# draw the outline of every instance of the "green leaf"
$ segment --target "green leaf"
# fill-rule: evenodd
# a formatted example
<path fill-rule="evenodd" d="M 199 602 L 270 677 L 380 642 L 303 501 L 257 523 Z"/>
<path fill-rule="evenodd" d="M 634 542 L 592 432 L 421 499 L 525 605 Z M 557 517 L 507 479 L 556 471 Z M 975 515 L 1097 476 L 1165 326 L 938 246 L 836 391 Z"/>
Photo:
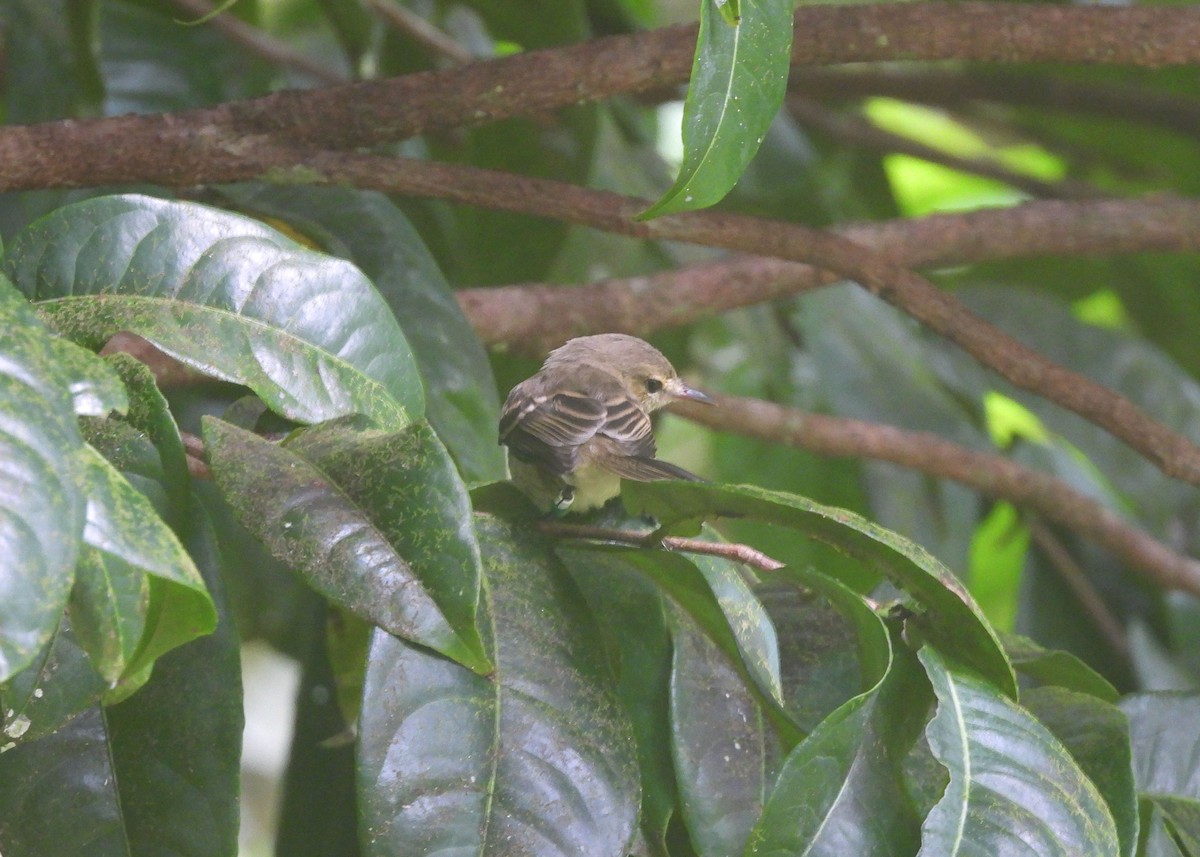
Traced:
<path fill-rule="evenodd" d="M 606 856 L 625 853 L 637 823 L 638 787 L 634 740 L 614 694 L 598 631 L 569 576 L 553 556 L 551 545 L 535 533 L 486 514 L 475 517 L 490 599 L 481 612 L 497 670 L 487 679 L 428 651 L 377 631 L 369 657 L 359 736 L 359 805 L 365 854 L 384 856 L 463 852 L 489 856 L 551 853 Z"/>
<path fill-rule="evenodd" d="M 334 424 L 297 433 L 284 446 L 312 463 L 364 512 L 411 568 L 426 591 L 441 610 L 466 649 L 457 659 L 481 674 L 492 670 L 476 625 L 476 613 L 480 596 L 481 563 L 478 543 L 467 523 L 471 518 L 471 499 L 445 448 L 427 423 L 419 422 L 398 433 L 350 432 Z"/>
<path fill-rule="evenodd" d="M 1120 702 L 1120 708 L 1128 716 L 1135 777 L 1139 793 L 1160 809 L 1173 834 L 1185 843 L 1188 853 L 1195 853 L 1200 844 L 1200 759 L 1200 741 L 1193 726 L 1200 715 L 1200 697 L 1194 694 L 1162 693 L 1142 693 L 1128 696 Z"/>
<path fill-rule="evenodd" d="M 499 404 L 487 355 L 456 300 L 452 290 L 416 230 L 396 205 L 382 194 L 347 189 L 265 185 L 228 187 L 224 192 L 249 210 L 285 220 L 319 241 L 325 251 L 353 262 L 370 278 L 392 310 L 412 348 L 425 385 L 427 417 L 453 455 L 468 483 L 484 483 L 506 478 L 505 459 L 496 438 Z"/>
<path fill-rule="evenodd" d="M 733 661 L 684 611 L 677 608 L 669 612 L 674 655 L 670 682 L 672 746 L 683 820 L 695 850 L 702 857 L 717 857 L 741 853 L 752 827 L 762 811 L 766 781 L 766 732 L 762 719 L 762 710 Z"/>
<path fill-rule="evenodd" d="M 769 616 L 744 581 L 733 579 L 739 572 L 731 563 L 707 563 L 705 557 L 639 550 L 615 549 L 657 584 L 679 610 L 687 614 L 692 622 L 687 628 L 704 634 L 723 652 L 771 717 L 785 745 L 789 748 L 800 740 L 802 733 L 782 704 L 777 645 Z M 610 548 L 594 548 L 602 552 Z"/>
<path fill-rule="evenodd" d="M 83 446 L 72 405 L 72 399 L 56 363 L 60 351 L 27 302 L 0 277 L 0 328 L 5 332 L 0 347 L 0 589 L 0 679 L 4 681 L 30 663 L 53 634 L 67 602 L 83 534 L 85 505 L 79 482 L 78 455 Z"/>
<path fill-rule="evenodd" d="M 758 149 L 784 97 L 790 63 L 792 32 L 792 3 L 788 0 L 740 0 L 740 22 L 733 27 L 723 16 L 720 0 L 702 0 L 699 38 L 684 113 L 684 159 L 678 178 L 663 197 L 638 217 L 642 219 L 710 206 L 728 193 Z"/>
<path fill-rule="evenodd" d="M 71 613 L 77 635 L 102 676 L 113 682 L 145 669 L 165 652 L 214 629 L 217 618 L 213 602 L 190 556 L 147 499 L 110 464 L 89 446 L 84 475 L 88 496 L 84 540 L 89 549 L 80 567 L 76 589 L 72 594 Z"/>
<path fill-rule="evenodd" d="M 0 851 L 12 856 L 71 857 L 82 854 L 100 857 L 164 853 L 201 857 L 226 857 L 236 851 L 239 761 L 243 725 L 237 637 L 225 614 L 217 632 L 173 651 L 157 661 L 152 680 L 123 704 L 105 710 L 96 705 L 54 733 L 0 754 Z M 211 530 L 202 525 L 188 546 L 223 614 L 224 608 L 216 566 L 216 549 Z"/>
<path fill-rule="evenodd" d="M 95 705 L 50 736 L 9 750 L 0 756 L 0 853 L 20 857 L 76 857 L 82 853 L 102 857 L 129 853 L 121 826 L 118 784 L 112 774 L 103 712 Z"/>
<path fill-rule="evenodd" d="M 358 435 L 351 431 L 328 430 L 323 442 L 344 445 L 339 453 L 317 447 L 318 438 L 298 442 L 297 449 L 282 447 L 218 420 L 204 419 L 206 447 L 215 480 L 244 526 L 329 599 L 388 631 L 423 644 L 483 673 L 491 669 L 475 630 L 474 612 L 478 597 L 478 550 L 462 524 L 469 519 L 469 501 L 444 451 L 427 427 L 416 426 L 405 433 Z M 423 534 L 421 526 L 436 524 L 432 534 Z M 321 463 L 327 456 L 332 470 L 326 473 Z M 362 466 L 366 455 L 372 466 Z"/>
<path fill-rule="evenodd" d="M 1019 635 L 1006 634 L 1001 637 L 1007 655 L 1016 670 L 1043 685 L 1052 685 L 1087 694 L 1105 702 L 1115 703 L 1119 695 L 1115 688 L 1102 676 L 1073 654 L 1064 651 L 1045 649 L 1032 640 Z"/>
<path fill-rule="evenodd" d="M 925 732 L 934 755 L 951 773 L 946 791 L 923 822 L 921 856 L 954 857 L 961 854 L 1016 855 L 1120 855 L 1117 827 L 1102 796 L 1051 732 L 978 675 L 947 660 L 928 644 L 918 652 L 938 699 L 938 710 Z"/>
<path fill-rule="evenodd" d="M 54 634 L 31 664 L 0 686 L 0 724 L 4 725 L 0 738 L 0 753 L 15 743 L 28 742 L 51 734 L 96 704 L 108 685 L 97 673 L 72 632 L 68 620 L 65 616 Z"/>
<path fill-rule="evenodd" d="M 636 511 L 651 514 L 669 530 L 672 524 L 724 516 L 745 516 L 796 529 L 808 537 L 823 541 L 883 573 L 911 596 L 920 615 L 919 623 L 922 632 L 972 666 L 1010 697 L 1016 697 L 1015 679 L 996 636 L 958 579 L 932 555 L 903 537 L 846 510 L 823 506 L 803 497 L 751 487 L 682 482 L 626 483 L 622 489 L 626 502 Z"/>
<path fill-rule="evenodd" d="M 159 482 L 165 501 L 161 514 L 178 534 L 183 534 L 189 522 L 191 498 L 191 479 L 181 435 L 167 401 L 159 389 L 152 373 L 147 366 L 128 354 L 116 353 L 105 358 L 124 385 L 129 401 L 125 422 L 144 435 L 151 442 L 159 457 Z"/>
<path fill-rule="evenodd" d="M 56 327 L 88 347 L 97 348 L 120 329 L 135 332 L 180 361 L 211 376 L 248 386 L 272 407 L 289 418 L 310 423 L 359 412 L 386 426 L 398 428 L 423 414 L 423 392 L 410 349 L 392 315 L 361 271 L 349 264 L 308 250 L 254 220 L 203 206 L 130 195 L 99 198 L 61 208 L 20 233 L 5 256 L 4 269 Z"/>
<path fill-rule="evenodd" d="M 807 739 L 788 756 L 746 850 L 747 857 L 763 855 L 903 855 L 912 854 L 919 840 L 919 820 L 903 787 L 899 763 L 919 729 L 929 691 L 919 669 L 908 652 L 900 651 L 875 686 L 845 703 L 818 726 Z M 876 621 L 886 640 L 886 630 L 876 617 Z"/>
<path fill-rule="evenodd" d="M 677 795 L 671 750 L 669 693 L 672 657 L 672 641 L 666 618 L 664 598 L 652 581 L 618 553 L 598 552 L 562 544 L 557 551 L 587 600 L 590 611 L 597 619 L 617 680 L 616 691 L 630 720 L 637 743 L 641 785 L 640 829 L 655 854 L 667 854 L 666 833 L 676 810 Z"/>
<path fill-rule="evenodd" d="M 215 633 L 183 645 L 158 659 L 149 682 L 126 701 L 106 710 L 114 778 L 119 785 L 122 822 L 130 854 L 170 853 L 198 857 L 223 857 L 236 852 L 239 815 L 240 760 L 244 722 L 238 636 L 225 603 L 219 572 L 220 558 L 212 529 L 201 516 L 187 545 L 222 617 Z"/>
<path fill-rule="evenodd" d="M 127 394 L 121 379 L 104 359 L 66 339 L 54 338 L 51 342 L 55 363 L 64 384 L 70 390 L 75 414 L 82 416 L 105 416 L 114 411 L 124 413 L 129 406 Z"/>
<path fill-rule="evenodd" d="M 1042 687 L 1022 692 L 1021 704 L 1039 719 L 1069 751 L 1083 772 L 1097 788 L 1107 804 L 1116 824 L 1122 857 L 1132 857 L 1137 852 L 1139 832 L 1138 797 L 1134 777 L 1128 718 L 1109 700 L 1061 687 Z"/>
<path fill-rule="evenodd" d="M 796 584 L 772 574 L 757 585 L 755 590 L 775 625 L 780 647 L 781 675 L 785 707 L 799 727 L 807 733 L 848 700 L 874 684 L 866 677 L 869 669 L 860 664 L 859 656 L 865 629 L 857 627 L 826 600 L 809 591 L 799 589 Z M 890 648 L 885 639 L 883 653 L 885 657 Z M 873 612 L 862 605 L 875 621 Z"/>

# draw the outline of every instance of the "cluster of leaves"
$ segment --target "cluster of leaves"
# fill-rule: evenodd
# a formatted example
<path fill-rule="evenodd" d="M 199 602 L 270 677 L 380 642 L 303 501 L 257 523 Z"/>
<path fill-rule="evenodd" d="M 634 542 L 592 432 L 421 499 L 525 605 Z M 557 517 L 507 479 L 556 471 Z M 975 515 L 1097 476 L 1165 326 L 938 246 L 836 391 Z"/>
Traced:
<path fill-rule="evenodd" d="M 1005 649 L 957 580 L 929 553 L 854 514 L 774 491 L 692 484 L 639 486 L 627 502 L 671 529 L 718 515 L 755 519 L 831 545 L 905 592 L 903 612 L 888 622 L 856 591 L 820 572 L 787 567 L 760 584 L 727 561 L 620 547 L 556 547 L 503 485 L 469 494 L 461 471 L 492 479 L 500 468 L 492 421 L 456 405 L 455 384 L 487 389 L 487 364 L 461 347 L 470 337 L 410 342 L 382 295 L 354 265 L 306 249 L 255 220 L 193 204 L 122 195 L 67 206 L 25 230 L 4 253 L 4 325 L 22 336 L 7 349 L 5 457 L 18 483 L 4 495 L 11 526 L 1 657 L 7 751 L 0 759 L 0 836 L 8 853 L 70 853 L 82 843 L 121 843 L 135 851 L 166 828 L 189 854 L 222 853 L 235 834 L 240 714 L 235 632 L 226 614 L 219 633 L 182 645 L 213 630 L 227 579 L 244 578 L 263 562 L 233 518 L 341 612 L 342 685 L 362 684 L 352 795 L 366 853 L 415 854 L 462 846 L 488 853 L 621 854 L 635 846 L 659 853 L 907 852 L 919 841 L 936 853 L 954 853 L 961 840 L 1003 854 L 1036 837 L 1040 853 L 1132 854 L 1139 824 L 1128 727 L 1110 684 L 1075 660 L 1018 640 Z M 142 365 L 120 352 L 102 359 L 91 352 L 120 331 L 135 331 L 181 363 L 235 386 L 207 393 L 206 411 L 225 400 L 222 416 L 201 419 L 216 492 L 195 490 L 174 414 Z M 453 325 L 449 292 L 428 261 L 410 266 L 394 297 L 415 325 L 441 310 Z M 276 442 L 255 433 L 274 418 L 313 425 Z M 391 225 L 413 260 L 423 251 L 394 211 Z M 1017 700 L 1013 664 L 1045 685 Z M 65 825 L 45 821 L 64 800 L 84 809 Z M 426 412 L 426 395 L 444 400 L 442 415 Z M 361 229 L 362 208 L 341 225 Z"/>
<path fill-rule="evenodd" d="M 202 857 L 235 851 L 242 721 L 239 644 L 264 637 L 304 665 L 277 847 L 280 854 L 739 854 L 1200 854 L 1194 696 L 1116 691 L 1186 683 L 1190 666 L 1178 641 L 1197 636 L 1194 607 L 1136 585 L 1100 550 L 1070 542 L 1131 631 L 1132 662 L 1118 660 L 1090 614 L 1062 587 L 1009 508 L 985 509 L 961 489 L 887 467 L 822 461 L 670 423 L 663 448 L 697 457 L 715 483 L 630 486 L 625 505 L 677 534 L 709 521 L 789 562 L 763 577 L 721 558 L 548 539 L 524 501 L 501 484 L 505 462 L 495 441 L 496 389 L 532 367 L 484 354 L 450 286 L 641 272 L 678 262 L 678 248 L 610 239 L 499 213 L 446 210 L 352 190 L 248 185 L 210 191 L 219 208 L 149 196 L 14 195 L 0 201 L 0 224 L 11 237 L 0 264 L 0 730 L 0 851 L 7 857 L 174 852 Z M 863 294 L 841 287 L 776 307 L 731 314 L 689 331 L 690 353 L 719 388 L 937 432 L 979 449 L 1002 443 L 1157 531 L 1195 530 L 1195 498 L 1098 430 L 1048 404 L 1020 396 Z M 841 151 L 781 116 L 790 3 L 706 0 L 686 117 L 681 176 L 646 216 L 707 205 L 722 197 L 763 145 L 729 205 L 817 222 L 932 207 L 906 198 L 896 161 Z M 1075 261 L 974 268 L 944 276 L 976 310 L 1064 364 L 1091 374 L 1183 428 L 1200 424 L 1200 389 L 1184 368 L 1196 370 L 1194 292 L 1178 284 L 1197 261 L 1140 258 L 1114 267 Z M 295 83 L 201 28 L 182 27 L 151 3 L 11 0 L 2 7 L 8 38 L 7 121 L 196 107 Z M 410 144 L 433 156 L 646 194 L 663 183 L 647 158 L 655 122 L 647 110 L 616 102 Z M 1142 188 L 1150 176 L 1195 191 L 1194 152 L 1134 130 L 1015 108 L 1004 117 L 1053 148 L 1092 152 L 1066 168 L 1119 192 Z M 531 11 L 480 0 L 429 5 L 464 42 L 540 47 L 646 23 L 654 3 L 552 0 Z M 400 72 L 428 65 L 407 36 L 381 33 L 357 0 L 298 1 L 237 11 L 350 68 Z M 104 346 L 130 330 L 196 373 L 163 393 L 144 364 Z M 997 187 L 961 180 L 940 185 L 948 206 L 997 197 Z M 202 436 L 212 479 L 189 471 L 188 434 Z M 964 574 L 976 597 L 935 557 L 873 519 L 911 536 Z M 1160 90 L 1194 92 L 1196 83 L 1161 74 Z M 677 359 L 688 353 L 679 337 L 662 343 Z M 804 499 L 823 496 L 870 517 Z"/>

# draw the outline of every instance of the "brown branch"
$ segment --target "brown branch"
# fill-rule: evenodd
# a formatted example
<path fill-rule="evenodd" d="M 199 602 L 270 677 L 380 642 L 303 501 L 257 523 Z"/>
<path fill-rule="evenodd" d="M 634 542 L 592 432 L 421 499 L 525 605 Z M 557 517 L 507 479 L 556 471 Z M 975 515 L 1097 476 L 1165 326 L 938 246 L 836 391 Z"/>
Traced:
<path fill-rule="evenodd" d="M 1057 479 L 1028 468 L 1002 456 L 974 451 L 929 433 L 907 431 L 890 426 L 799 411 L 757 399 L 719 395 L 718 407 L 672 406 L 672 410 L 710 428 L 797 447 L 823 455 L 860 457 L 882 460 L 962 483 L 991 498 L 1007 500 L 1085 535 L 1163 588 L 1200 594 L 1200 561 L 1180 554 L 1104 506 Z"/>
<path fill-rule="evenodd" d="M 554 521 L 539 522 L 539 528 L 542 532 L 556 537 L 611 542 L 639 547 L 661 547 L 667 550 L 721 557 L 745 564 L 761 571 L 769 572 L 784 567 L 783 563 L 748 545 L 736 543 L 716 543 L 693 538 L 671 536 L 656 539 L 653 532 L 640 532 L 603 527 L 572 524 Z"/>
<path fill-rule="evenodd" d="M 345 75 L 295 50 L 289 45 L 250 25 L 228 12 L 221 12 L 204 23 L 219 31 L 231 41 L 273 64 L 294 69 L 327 84 L 343 84 L 348 80 Z M 213 6 L 205 0 L 169 0 L 174 6 L 199 20 L 213 12 Z"/>
<path fill-rule="evenodd" d="M 1200 449 L 1184 436 L 1150 417 L 1125 397 L 1054 362 L 969 312 L 959 301 L 914 272 L 844 236 L 799 225 L 710 210 L 668 216 L 645 222 L 632 219 L 648 205 L 646 201 L 557 182 L 465 166 L 359 154 L 321 153 L 306 160 L 297 176 L 316 183 L 350 185 L 406 195 L 436 198 L 512 212 L 552 218 L 628 236 L 686 242 L 808 263 L 856 282 L 952 342 L 1016 386 L 1056 402 L 1106 430 L 1146 457 L 1166 474 L 1200 486 Z"/>
<path fill-rule="evenodd" d="M 273 164 L 258 157 L 258 145 L 270 136 L 302 149 L 363 147 L 396 141 L 427 132 L 477 125 L 512 117 L 542 114 L 571 105 L 644 92 L 686 81 L 690 71 L 696 35 L 695 26 L 680 26 L 600 39 L 560 48 L 533 51 L 448 69 L 306 91 L 286 91 L 251 100 L 174 114 L 77 120 L 0 128 L 0 191 L 147 182 L 176 186 L 254 179 Z M 1077 62 L 1153 66 L 1200 63 L 1200 7 L 1070 6 L 964 2 L 801 7 L 795 14 L 793 64 L 952 59 L 997 62 Z"/>
<path fill-rule="evenodd" d="M 645 337 L 665 328 L 684 325 L 735 308 L 757 304 L 800 293 L 837 281 L 838 276 L 802 263 L 764 257 L 744 256 L 641 276 L 611 279 L 571 288 L 536 283 L 458 290 L 456 296 L 480 338 L 487 344 L 538 359 L 570 337 L 601 332 L 622 332 Z M 1075 202 L 1037 201 L 1007 208 L 846 225 L 832 230 L 906 267 L 951 265 L 1048 255 L 1086 255 L 1092 258 L 1151 251 L 1192 252 L 1200 249 L 1200 200 L 1161 196 L 1142 199 Z"/>

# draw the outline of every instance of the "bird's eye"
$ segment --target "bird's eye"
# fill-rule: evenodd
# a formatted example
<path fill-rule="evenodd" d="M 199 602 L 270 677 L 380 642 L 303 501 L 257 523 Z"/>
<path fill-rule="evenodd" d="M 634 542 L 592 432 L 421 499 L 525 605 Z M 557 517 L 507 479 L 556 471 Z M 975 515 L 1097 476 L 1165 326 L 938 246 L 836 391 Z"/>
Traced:
<path fill-rule="evenodd" d="M 656 378 L 646 378 L 645 385 L 647 391 L 652 394 L 660 392 L 663 388 L 663 382 Z"/>

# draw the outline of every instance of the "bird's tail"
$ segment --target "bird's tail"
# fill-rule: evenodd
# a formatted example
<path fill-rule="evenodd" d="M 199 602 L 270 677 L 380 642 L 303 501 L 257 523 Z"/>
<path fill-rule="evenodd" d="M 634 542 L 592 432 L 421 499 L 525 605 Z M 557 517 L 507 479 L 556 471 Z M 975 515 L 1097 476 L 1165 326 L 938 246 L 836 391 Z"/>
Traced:
<path fill-rule="evenodd" d="M 627 456 L 604 461 L 604 467 L 626 479 L 643 482 L 649 482 L 666 480 L 705 481 L 700 477 L 682 468 L 668 462 L 653 458 Z"/>

